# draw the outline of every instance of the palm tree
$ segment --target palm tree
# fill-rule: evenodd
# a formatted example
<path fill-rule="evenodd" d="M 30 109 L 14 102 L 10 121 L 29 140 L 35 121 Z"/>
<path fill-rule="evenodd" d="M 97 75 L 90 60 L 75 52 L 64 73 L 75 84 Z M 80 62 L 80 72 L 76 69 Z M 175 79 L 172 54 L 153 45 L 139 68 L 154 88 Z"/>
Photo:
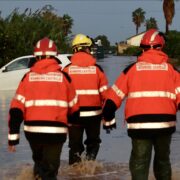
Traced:
<path fill-rule="evenodd" d="M 68 14 L 64 14 L 62 18 L 63 18 L 63 27 L 65 36 L 67 36 L 70 32 L 71 34 L 71 29 L 73 25 L 73 20 Z"/>
<path fill-rule="evenodd" d="M 166 24 L 166 34 L 168 34 L 169 30 L 169 26 L 172 22 L 173 16 L 174 18 L 175 10 L 174 0 L 164 0 L 163 3 L 163 10 L 165 18 Z"/>
<path fill-rule="evenodd" d="M 145 19 L 145 10 L 144 12 L 142 8 L 139 8 L 137 9 L 136 10 L 132 12 L 132 15 L 133 21 L 136 26 L 136 34 L 138 34 L 138 32 L 139 28 L 144 21 Z"/>
<path fill-rule="evenodd" d="M 157 22 L 155 18 L 151 17 L 149 18 L 151 19 L 147 19 L 145 24 L 146 28 L 146 30 L 151 29 L 151 28 L 158 29 Z"/>

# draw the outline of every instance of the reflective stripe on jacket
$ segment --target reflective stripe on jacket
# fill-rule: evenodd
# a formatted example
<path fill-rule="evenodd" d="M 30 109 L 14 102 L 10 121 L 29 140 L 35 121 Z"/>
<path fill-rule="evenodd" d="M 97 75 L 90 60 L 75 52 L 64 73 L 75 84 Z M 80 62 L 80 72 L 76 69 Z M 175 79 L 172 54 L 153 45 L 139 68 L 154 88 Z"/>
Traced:
<path fill-rule="evenodd" d="M 139 136 L 151 134 L 156 131 L 157 132 L 171 133 L 175 131 L 176 117 L 177 107 L 180 102 L 180 79 L 179 72 L 174 69 L 171 64 L 167 63 L 168 58 L 166 54 L 161 51 L 157 50 L 148 50 L 141 55 L 136 63 L 132 64 L 125 69 L 120 75 L 116 81 L 109 90 L 108 99 L 113 100 L 117 107 L 120 107 L 122 100 L 126 98 L 125 113 L 125 117 L 127 121 L 128 132 L 130 136 Z"/>
<path fill-rule="evenodd" d="M 64 71 L 68 73 L 72 79 L 74 85 L 76 90 L 77 95 L 78 94 L 80 109 L 80 117 L 92 117 L 101 115 L 102 111 L 101 109 L 103 101 L 104 100 L 108 84 L 108 82 L 105 74 L 101 68 L 97 65 L 96 66 L 96 61 L 93 57 L 93 56 L 87 53 L 83 52 L 78 52 L 73 55 L 71 59 L 71 64 L 64 69 Z"/>
<path fill-rule="evenodd" d="M 15 95 L 11 103 L 11 109 L 18 109 L 22 112 L 24 120 L 24 129 L 26 136 L 32 140 L 36 140 L 36 138 L 52 141 L 56 140 L 59 141 L 58 138 L 60 134 L 67 134 L 68 116 L 74 113 L 79 109 L 78 103 L 78 99 L 73 85 L 59 69 L 60 68 L 58 64 L 55 60 L 49 59 L 38 61 L 32 68 L 24 77 L 20 83 L 17 90 Z M 9 122 L 9 124 L 15 123 L 13 125 L 17 127 L 10 127 L 9 141 L 14 141 L 18 140 L 19 128 L 19 123 L 20 123 L 16 117 L 10 117 L 10 121 L 14 120 L 16 122 Z M 16 113 L 13 114 L 16 116 Z"/>

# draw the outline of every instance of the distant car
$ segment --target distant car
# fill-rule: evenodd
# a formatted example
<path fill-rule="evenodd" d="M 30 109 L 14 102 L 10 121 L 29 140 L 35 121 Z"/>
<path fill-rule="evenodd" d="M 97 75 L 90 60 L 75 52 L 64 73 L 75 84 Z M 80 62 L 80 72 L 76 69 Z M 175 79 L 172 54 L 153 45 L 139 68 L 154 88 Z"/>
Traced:
<path fill-rule="evenodd" d="M 19 57 L 11 61 L 2 67 L 0 69 L 0 90 L 16 90 L 16 87 L 17 89 L 19 83 L 26 72 L 28 72 L 30 67 L 32 67 L 35 62 L 36 61 L 34 56 L 32 55 L 29 55 L 25 56 Z M 59 63 L 63 70 L 63 68 L 70 63 L 71 54 L 60 54 L 56 56 L 56 58 L 59 62 Z"/>

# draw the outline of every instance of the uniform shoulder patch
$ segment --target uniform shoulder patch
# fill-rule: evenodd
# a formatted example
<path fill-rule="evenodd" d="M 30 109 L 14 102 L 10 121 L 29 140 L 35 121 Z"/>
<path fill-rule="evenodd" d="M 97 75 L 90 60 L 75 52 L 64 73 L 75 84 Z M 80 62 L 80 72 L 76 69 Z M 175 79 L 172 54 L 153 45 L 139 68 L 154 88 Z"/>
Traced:
<path fill-rule="evenodd" d="M 131 69 L 134 64 L 136 64 L 136 62 L 133 63 L 129 65 L 123 70 L 124 74 L 128 74 L 126 73 Z"/>
<path fill-rule="evenodd" d="M 170 64 L 173 68 L 173 69 L 179 73 L 180 73 L 180 70 L 178 69 L 173 65 L 169 63 L 167 64 Z"/>
<path fill-rule="evenodd" d="M 68 75 L 69 74 L 63 71 L 62 72 L 64 76 L 65 76 L 69 83 L 70 82 L 71 84 L 71 77 Z"/>
<path fill-rule="evenodd" d="M 97 66 L 100 70 L 101 72 L 105 72 L 104 71 L 100 65 L 96 64 L 94 65 Z"/>
<path fill-rule="evenodd" d="M 27 73 L 22 77 L 21 81 L 23 81 L 25 78 L 27 74 Z"/>

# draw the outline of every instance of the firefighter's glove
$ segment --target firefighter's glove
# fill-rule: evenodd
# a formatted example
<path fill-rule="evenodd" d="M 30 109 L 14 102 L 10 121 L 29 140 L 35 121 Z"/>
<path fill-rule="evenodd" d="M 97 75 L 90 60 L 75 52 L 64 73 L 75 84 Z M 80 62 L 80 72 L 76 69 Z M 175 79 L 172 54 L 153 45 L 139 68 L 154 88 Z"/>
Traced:
<path fill-rule="evenodd" d="M 104 105 L 103 110 L 103 119 L 104 117 L 103 124 L 103 129 L 104 129 L 108 132 L 106 133 L 110 133 L 110 131 L 116 128 L 115 113 L 115 112 L 117 108 L 115 104 L 112 100 L 108 99 L 107 99 Z"/>

